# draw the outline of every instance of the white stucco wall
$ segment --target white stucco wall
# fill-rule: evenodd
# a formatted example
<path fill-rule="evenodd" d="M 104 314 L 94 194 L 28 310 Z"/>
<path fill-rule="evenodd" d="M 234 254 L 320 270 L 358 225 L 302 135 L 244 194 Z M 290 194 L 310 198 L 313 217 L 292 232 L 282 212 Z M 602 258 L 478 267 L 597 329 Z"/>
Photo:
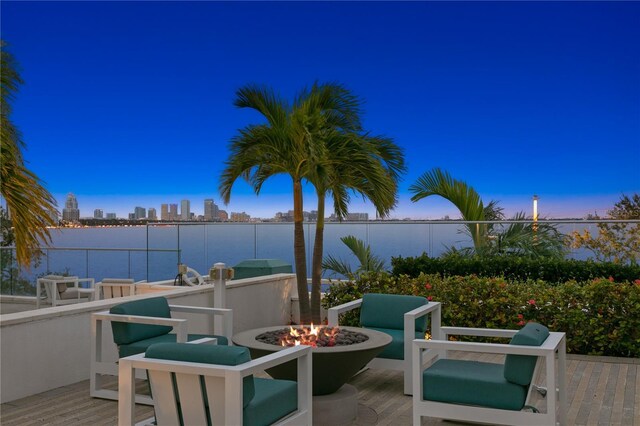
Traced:
<path fill-rule="evenodd" d="M 181 287 L 150 286 L 140 284 L 140 295 L 118 299 L 111 299 L 10 314 L 0 315 L 0 403 L 6 402 L 84 380 L 89 379 L 91 313 L 108 310 L 112 306 L 134 298 L 144 298 L 162 295 L 168 298 L 170 304 L 213 307 L 214 297 L 213 286 Z M 227 307 L 234 310 L 234 333 L 252 328 L 289 323 L 291 316 L 291 297 L 295 295 L 294 274 L 278 274 L 274 275 L 227 282 Z M 178 314 L 174 317 L 189 319 L 189 333 L 213 333 L 213 325 L 205 316 Z M 105 327 L 104 341 L 109 343 L 108 353 L 115 357 L 115 346 L 112 342 L 110 327 Z"/>

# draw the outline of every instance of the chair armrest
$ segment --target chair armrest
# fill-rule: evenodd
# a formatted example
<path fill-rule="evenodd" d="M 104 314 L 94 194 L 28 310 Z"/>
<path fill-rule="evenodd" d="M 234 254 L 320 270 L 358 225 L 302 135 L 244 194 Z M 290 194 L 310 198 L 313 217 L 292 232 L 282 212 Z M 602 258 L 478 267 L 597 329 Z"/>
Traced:
<path fill-rule="evenodd" d="M 251 361 L 234 367 L 241 372 L 242 376 L 246 376 L 257 373 L 269 368 L 303 357 L 307 357 L 311 358 L 311 346 L 300 345 L 298 346 L 292 347 L 263 356 Z"/>
<path fill-rule="evenodd" d="M 224 321 L 222 325 L 222 331 L 220 334 L 224 335 L 230 343 L 232 341 L 233 329 L 233 310 L 224 308 L 195 307 L 194 306 L 174 305 L 169 305 L 171 311 L 178 312 L 200 314 L 215 315 L 222 316 Z"/>
<path fill-rule="evenodd" d="M 561 343 L 565 338 L 565 333 L 556 332 L 552 332 L 542 345 L 538 346 L 531 346 L 503 344 L 472 342 L 458 342 L 439 340 L 434 340 L 414 339 L 413 342 L 414 351 L 425 349 L 430 349 L 453 350 L 467 352 L 475 352 L 501 354 L 543 356 L 558 349 Z"/>
<path fill-rule="evenodd" d="M 404 314 L 405 317 L 409 317 L 415 320 L 416 319 L 438 309 L 440 305 L 440 302 L 430 302 L 423 306 L 417 308 Z"/>
<path fill-rule="evenodd" d="M 518 330 L 498 329 L 467 328 L 465 327 L 441 327 L 442 332 L 444 340 L 448 340 L 447 337 L 451 335 L 473 336 L 488 337 L 496 337 L 511 338 L 516 334 Z"/>
<path fill-rule="evenodd" d="M 357 308 L 361 306 L 362 302 L 362 298 L 340 305 L 333 307 L 328 310 L 328 326 L 334 327 L 339 325 L 339 315 L 341 314 Z"/>
<path fill-rule="evenodd" d="M 231 309 L 220 308 L 198 307 L 182 305 L 169 305 L 170 310 L 177 312 L 202 314 L 215 315 L 219 315 L 226 316 L 232 314 L 233 310 Z"/>
<path fill-rule="evenodd" d="M 79 278 L 75 280 L 77 283 L 84 282 L 88 282 L 90 283 L 90 287 L 88 288 L 94 288 L 95 286 L 95 282 L 94 278 Z"/>

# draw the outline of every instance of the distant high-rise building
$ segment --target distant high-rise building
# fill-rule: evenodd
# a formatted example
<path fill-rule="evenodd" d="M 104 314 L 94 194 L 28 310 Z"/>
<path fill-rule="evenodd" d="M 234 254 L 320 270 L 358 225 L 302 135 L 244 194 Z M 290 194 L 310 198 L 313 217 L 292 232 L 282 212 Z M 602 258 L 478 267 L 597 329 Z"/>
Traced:
<path fill-rule="evenodd" d="M 116 213 L 106 213 L 106 219 L 116 219 L 117 217 L 116 218 Z"/>
<path fill-rule="evenodd" d="M 131 220 L 135 220 L 135 213 L 129 213 L 128 215 L 128 219 Z"/>
<path fill-rule="evenodd" d="M 102 219 L 104 218 L 104 214 L 102 209 L 95 209 L 94 212 L 94 219 Z"/>
<path fill-rule="evenodd" d="M 170 220 L 169 215 L 169 213 L 168 204 L 161 204 L 161 220 L 166 221 Z"/>
<path fill-rule="evenodd" d="M 229 218 L 227 211 L 223 210 L 219 210 L 218 215 L 219 220 L 223 221 L 227 221 Z"/>
<path fill-rule="evenodd" d="M 187 221 L 191 220 L 190 201 L 188 200 L 181 200 L 181 220 L 186 221 Z"/>
<path fill-rule="evenodd" d="M 141 219 L 145 219 L 146 217 L 146 209 L 142 207 L 135 207 L 134 212 L 134 219 L 138 220 Z"/>
<path fill-rule="evenodd" d="M 70 222 L 75 222 L 79 221 L 80 216 L 80 212 L 79 212 L 77 199 L 73 193 L 69 193 L 66 198 L 65 207 L 63 210 L 63 220 Z"/>
<path fill-rule="evenodd" d="M 250 215 L 249 215 L 245 212 L 232 212 L 230 216 L 231 221 L 238 222 L 246 222 L 250 221 Z"/>
<path fill-rule="evenodd" d="M 204 202 L 204 220 L 206 221 L 210 221 L 219 220 L 218 214 L 219 212 L 219 207 L 214 203 L 213 199 L 205 199 Z"/>
<path fill-rule="evenodd" d="M 148 211 L 147 218 L 150 220 L 157 220 L 157 216 L 156 209 L 154 208 L 149 208 Z"/>
<path fill-rule="evenodd" d="M 177 204 L 170 204 L 169 207 L 169 220 L 174 221 L 178 220 L 178 208 Z"/>

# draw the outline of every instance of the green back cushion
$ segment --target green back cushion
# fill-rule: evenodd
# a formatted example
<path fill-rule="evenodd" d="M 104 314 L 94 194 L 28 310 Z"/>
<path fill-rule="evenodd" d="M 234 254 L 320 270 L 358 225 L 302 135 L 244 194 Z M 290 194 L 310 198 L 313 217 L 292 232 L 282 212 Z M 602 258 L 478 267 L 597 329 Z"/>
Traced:
<path fill-rule="evenodd" d="M 504 366 L 504 377 L 507 381 L 525 386 L 528 386 L 531 382 L 537 360 L 537 356 L 515 355 L 507 355 Z M 536 323 L 530 322 L 517 332 L 509 343 L 513 345 L 538 346 L 542 345 L 549 335 L 549 331 L 546 327 Z"/>
<path fill-rule="evenodd" d="M 360 321 L 362 326 L 370 328 L 382 328 L 404 330 L 404 314 L 412 310 L 425 305 L 429 302 L 424 297 L 403 295 L 381 294 L 370 293 L 364 295 L 360 315 Z M 415 321 L 416 332 L 426 332 L 426 317 L 423 316 Z"/>
<path fill-rule="evenodd" d="M 112 321 L 111 324 L 114 338 L 114 342 L 118 345 L 129 344 L 133 342 L 167 334 L 173 329 L 169 326 L 164 326 L 140 324 L 136 324 Z M 169 306 L 167 300 L 163 297 L 133 301 L 113 306 L 110 310 L 111 314 L 127 315 L 144 316 L 166 318 L 171 318 Z"/>
<path fill-rule="evenodd" d="M 236 366 L 251 361 L 249 350 L 245 347 L 233 346 L 226 346 L 202 344 L 174 343 L 159 343 L 150 346 L 146 351 L 145 356 L 150 358 L 200 363 Z M 252 375 L 243 378 L 243 407 L 247 407 L 255 395 L 254 381 Z"/>

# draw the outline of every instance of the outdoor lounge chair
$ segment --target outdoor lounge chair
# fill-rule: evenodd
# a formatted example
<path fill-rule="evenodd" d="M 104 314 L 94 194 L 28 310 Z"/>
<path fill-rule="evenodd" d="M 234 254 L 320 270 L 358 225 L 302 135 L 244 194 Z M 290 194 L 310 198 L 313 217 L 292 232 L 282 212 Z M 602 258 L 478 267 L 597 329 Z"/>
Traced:
<path fill-rule="evenodd" d="M 362 327 L 384 332 L 392 336 L 392 342 L 375 358 L 369 363 L 367 367 L 399 370 L 404 372 L 404 393 L 408 395 L 412 394 L 412 376 L 411 372 L 412 360 L 411 342 L 417 338 L 424 338 L 427 331 L 427 320 L 426 315 L 430 313 L 431 327 L 431 338 L 440 339 L 441 307 L 440 302 L 428 302 L 426 298 L 416 296 L 368 293 L 363 298 L 328 309 L 328 322 L 330 326 L 337 326 L 339 321 L 339 315 L 353 309 L 360 307 L 360 323 Z"/>
<path fill-rule="evenodd" d="M 165 297 L 155 297 L 123 303 L 112 307 L 109 312 L 100 312 L 92 314 L 92 326 L 90 392 L 90 396 L 116 400 L 118 396 L 116 391 L 103 388 L 102 375 L 118 375 L 117 365 L 113 362 L 103 362 L 102 357 L 102 344 L 103 322 L 110 322 L 112 330 L 114 342 L 117 346 L 119 358 L 142 353 L 152 344 L 160 343 L 184 342 L 211 337 L 217 338 L 218 345 L 226 345 L 231 342 L 232 330 L 232 309 L 227 309 L 169 305 Z M 187 319 L 171 319 L 171 312 L 196 313 L 222 316 L 224 333 L 220 335 L 187 334 Z M 139 395 L 137 402 L 151 405 L 153 401 L 147 396 Z M 172 329 L 177 333 L 171 334 Z"/>
<path fill-rule="evenodd" d="M 135 285 L 137 284 L 133 279 L 111 278 L 105 278 L 100 282 L 95 284 L 95 288 L 96 300 L 125 297 L 135 295 Z M 138 281 L 142 283 L 147 281 Z"/>
<path fill-rule="evenodd" d="M 44 289 L 47 300 L 53 307 L 60 305 L 64 305 L 83 302 L 92 300 L 94 296 L 94 278 L 79 278 L 75 276 L 48 275 L 41 278 L 37 279 L 36 294 L 36 308 L 39 310 L 42 296 L 41 289 Z M 88 288 L 82 287 L 81 282 L 88 282 Z"/>
<path fill-rule="evenodd" d="M 511 344 L 502 344 L 425 340 L 419 339 L 413 340 L 413 387 L 413 425 L 421 425 L 421 415 L 452 420 L 495 424 L 540 426 L 566 424 L 565 356 L 566 346 L 565 333 L 549 332 L 547 328 L 535 323 L 529 323 L 519 331 L 445 327 L 441 330 L 447 340 L 449 335 L 500 337 L 511 337 Z M 504 364 L 441 358 L 428 368 L 424 368 L 426 349 L 432 349 L 501 354 L 506 355 Z M 546 386 L 550 390 L 546 396 L 546 412 L 523 411 L 529 400 L 539 358 L 544 359 Z"/>
<path fill-rule="evenodd" d="M 135 418 L 135 369 L 147 369 L 153 397 L 157 425 L 242 425 L 247 426 L 276 424 L 281 425 L 312 425 L 312 367 L 311 346 L 292 347 L 252 361 L 247 348 L 239 347 L 174 343 L 163 343 L 150 346 L 145 353 L 120 359 L 118 421 L 119 426 L 132 426 Z M 256 378 L 252 375 L 288 361 L 297 361 L 297 381 Z"/>

